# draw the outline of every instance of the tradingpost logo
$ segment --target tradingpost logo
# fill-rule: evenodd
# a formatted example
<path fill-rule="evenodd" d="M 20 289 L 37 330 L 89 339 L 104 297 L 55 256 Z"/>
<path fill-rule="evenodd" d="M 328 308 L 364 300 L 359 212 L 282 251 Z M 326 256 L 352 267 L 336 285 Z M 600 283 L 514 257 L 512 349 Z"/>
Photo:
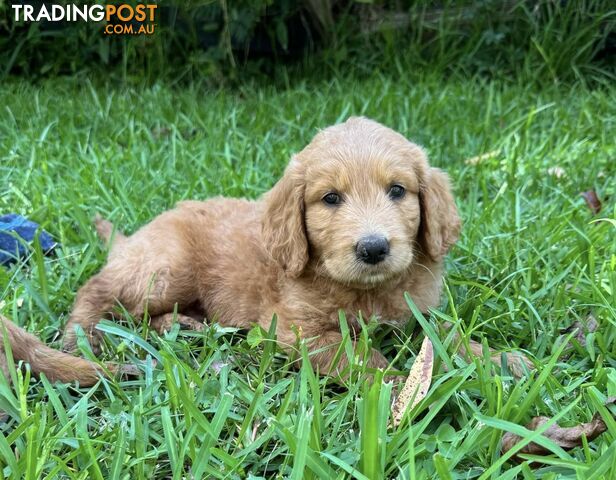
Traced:
<path fill-rule="evenodd" d="M 105 22 L 102 29 L 105 35 L 154 35 L 156 26 L 155 19 L 157 4 L 134 4 L 136 5 L 124 4 L 55 4 L 46 2 L 36 6 L 23 3 L 13 3 L 11 7 L 13 11 L 15 21 L 34 22 L 101 22 Z"/>

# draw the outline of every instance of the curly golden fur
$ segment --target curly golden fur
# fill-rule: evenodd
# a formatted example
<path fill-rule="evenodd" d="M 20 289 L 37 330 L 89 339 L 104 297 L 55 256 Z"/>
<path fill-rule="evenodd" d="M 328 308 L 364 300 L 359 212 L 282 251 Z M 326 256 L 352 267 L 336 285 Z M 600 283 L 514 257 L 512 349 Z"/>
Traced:
<path fill-rule="evenodd" d="M 223 325 L 246 328 L 256 323 L 267 329 L 274 314 L 278 317 L 277 336 L 282 347 L 290 348 L 296 343 L 296 331 L 308 340 L 312 361 L 321 373 L 340 372 L 345 367 L 343 359 L 333 366 L 332 359 L 342 339 L 337 312 L 345 310 L 352 330 L 357 332 L 359 315 L 385 322 L 405 322 L 410 316 L 403 294 L 407 291 L 422 312 L 438 304 L 441 290 L 443 257 L 458 238 L 460 223 L 447 174 L 429 166 L 424 150 L 390 129 L 367 118 L 354 118 L 323 130 L 299 153 L 293 157 L 282 178 L 258 201 L 220 198 L 182 202 L 174 209 L 164 213 L 129 237 L 116 233 L 106 265 L 80 289 L 65 332 L 65 350 L 73 351 L 76 346 L 75 326 L 80 325 L 89 335 L 94 348 L 100 343 L 95 327 L 101 318 L 112 318 L 119 304 L 138 319 L 147 311 L 155 328 L 168 329 L 175 307 L 180 321 L 194 328 L 200 325 L 195 319 L 211 318 Z M 365 238 L 377 238 L 383 248 L 373 259 L 360 244 Z M 113 228 L 109 222 L 99 219 L 96 226 L 102 238 L 110 239 Z M 387 367 L 387 361 L 379 352 L 370 355 L 370 367 Z M 94 368 L 80 365 L 73 374 L 79 380 L 82 371 Z"/>

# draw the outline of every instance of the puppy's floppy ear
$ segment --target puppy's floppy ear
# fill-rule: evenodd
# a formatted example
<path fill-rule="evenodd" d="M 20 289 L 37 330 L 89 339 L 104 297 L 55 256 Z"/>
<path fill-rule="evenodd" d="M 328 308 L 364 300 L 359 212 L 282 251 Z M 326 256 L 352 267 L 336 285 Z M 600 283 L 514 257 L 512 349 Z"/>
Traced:
<path fill-rule="evenodd" d="M 460 232 L 461 224 L 456 205 L 452 196 L 449 178 L 444 172 L 436 168 L 428 168 L 420 190 L 421 215 L 420 238 L 421 244 L 425 252 L 434 260 L 439 262 L 457 240 Z"/>
<path fill-rule="evenodd" d="M 265 207 L 262 223 L 262 234 L 266 249 L 275 261 L 291 276 L 296 277 L 300 275 L 304 269 L 308 260 L 308 243 L 305 229 L 304 214 L 304 179 L 303 170 L 299 162 L 294 158 L 287 168 L 283 176 L 264 197 Z"/>

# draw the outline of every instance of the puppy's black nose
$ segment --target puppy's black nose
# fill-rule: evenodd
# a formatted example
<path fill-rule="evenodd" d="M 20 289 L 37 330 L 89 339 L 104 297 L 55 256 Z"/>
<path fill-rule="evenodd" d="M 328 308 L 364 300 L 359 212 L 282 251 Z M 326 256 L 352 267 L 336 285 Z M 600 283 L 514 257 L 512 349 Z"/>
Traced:
<path fill-rule="evenodd" d="M 389 242 L 385 237 L 377 235 L 370 235 L 361 239 L 356 246 L 356 252 L 357 258 L 366 263 L 371 264 L 376 264 L 384 260 L 389 252 Z"/>

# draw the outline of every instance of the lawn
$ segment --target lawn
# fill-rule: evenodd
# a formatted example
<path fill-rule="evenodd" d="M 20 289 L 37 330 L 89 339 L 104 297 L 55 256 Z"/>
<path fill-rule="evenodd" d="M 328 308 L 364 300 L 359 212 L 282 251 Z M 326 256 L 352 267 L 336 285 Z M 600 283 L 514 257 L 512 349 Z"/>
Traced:
<path fill-rule="evenodd" d="M 12 387 L 0 382 L 0 408 L 9 412 L 9 420 L 0 427 L 0 465 L 5 478 L 297 478 L 616 478 L 616 424 L 604 401 L 616 393 L 616 239 L 614 222 L 616 190 L 616 88 L 608 86 L 538 84 L 470 78 L 373 74 L 370 78 L 343 77 L 290 83 L 284 90 L 255 83 L 232 90 L 212 91 L 199 86 L 114 87 L 58 78 L 33 85 L 12 80 L 0 84 L 0 213 L 18 212 L 42 224 L 62 245 L 55 256 L 43 257 L 35 248 L 24 262 L 0 270 L 0 311 L 56 347 L 78 288 L 103 264 L 106 253 L 95 237 L 90 218 L 98 211 L 129 233 L 179 200 L 220 195 L 258 197 L 279 177 L 287 161 L 321 128 L 354 115 L 366 115 L 388 125 L 427 148 L 432 164 L 449 171 L 464 224 L 462 237 L 448 257 L 446 289 L 440 309 L 424 322 L 411 317 L 406 331 L 369 325 L 370 341 L 402 370 L 410 369 L 425 332 L 440 332 L 441 342 L 430 393 L 398 428 L 389 426 L 388 385 L 369 395 L 360 366 L 345 387 L 315 376 L 307 364 L 298 372 L 275 346 L 269 333 L 208 327 L 204 333 L 173 331 L 162 339 L 142 325 L 105 323 L 105 360 L 121 362 L 143 361 L 144 375 L 135 379 L 103 380 L 90 390 L 35 379 L 22 369 Z M 565 427 L 588 421 L 599 411 L 609 431 L 569 452 L 553 445 L 543 464 L 516 463 L 500 451 L 502 433 L 539 415 L 553 417 Z M 522 350 L 533 359 L 537 369 L 520 379 L 484 358 L 469 362 L 455 353 L 452 337 L 440 327 L 448 319 L 462 335 L 503 351 Z M 577 337 L 566 329 L 592 315 L 598 323 L 596 331 Z M 600 214 L 592 214 L 580 192 L 595 190 L 604 205 Z M 481 162 L 467 160 L 491 152 Z"/>

